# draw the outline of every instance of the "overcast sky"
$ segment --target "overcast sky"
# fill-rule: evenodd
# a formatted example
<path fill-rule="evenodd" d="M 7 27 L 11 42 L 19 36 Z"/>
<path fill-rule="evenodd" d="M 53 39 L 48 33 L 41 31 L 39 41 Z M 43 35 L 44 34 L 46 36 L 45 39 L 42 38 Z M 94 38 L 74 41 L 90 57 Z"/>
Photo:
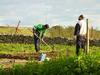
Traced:
<path fill-rule="evenodd" d="M 71 25 L 75 25 L 76 21 L 77 21 L 77 17 L 81 14 L 83 14 L 87 19 L 88 17 L 90 21 L 93 26 L 94 27 L 98 29 L 100 29 L 100 0 L 1 0 L 0 3 L 0 25 L 14 25 L 12 24 L 16 25 L 19 19 L 20 21 L 21 19 L 21 25 L 24 26 L 28 26 L 26 25 L 33 26 L 33 24 L 43 23 L 43 24 L 47 23 L 52 25 L 55 24 L 66 25 L 64 26 Z"/>

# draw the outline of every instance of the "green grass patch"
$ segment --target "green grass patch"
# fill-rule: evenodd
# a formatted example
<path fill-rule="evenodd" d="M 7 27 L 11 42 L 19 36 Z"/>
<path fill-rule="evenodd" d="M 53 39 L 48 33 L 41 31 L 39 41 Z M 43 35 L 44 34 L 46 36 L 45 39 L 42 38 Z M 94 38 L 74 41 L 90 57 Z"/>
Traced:
<path fill-rule="evenodd" d="M 13 68 L 9 69 L 5 69 L 1 68 L 0 71 L 0 75 L 99 75 L 100 73 L 100 63 L 98 61 L 97 57 L 93 54 L 89 54 L 87 55 L 81 55 L 78 57 L 71 57 L 65 58 L 67 57 L 61 57 L 61 58 L 48 61 L 45 61 L 41 63 L 35 62 L 30 62 L 25 65 L 14 65 Z M 99 57 L 100 57 L 100 55 L 98 55 Z M 98 59 L 100 60 L 100 58 Z"/>
<path fill-rule="evenodd" d="M 12 68 L 4 69 L 1 65 L 0 70 L 0 75 L 99 75 L 100 73 L 100 47 L 98 47 L 94 46 L 90 47 L 90 53 L 86 55 L 82 53 L 82 49 L 79 56 L 77 57 L 75 54 L 75 46 L 71 46 L 55 44 L 54 46 L 55 46 L 54 50 L 56 50 L 60 52 L 59 57 L 60 58 L 52 59 L 49 61 L 46 60 L 46 61 L 40 63 L 36 61 L 32 60 L 32 63 L 31 60 L 27 63 L 24 65 L 14 64 Z M 35 52 L 34 47 L 34 45 L 32 44 L 8 44 L 0 43 L 0 53 L 14 53 L 27 51 L 28 52 Z M 50 49 L 46 46 L 45 45 L 41 45 L 41 48 L 43 48 L 42 52 L 43 51 L 51 51 L 51 49 Z M 68 53 L 69 55 L 70 53 L 71 57 L 67 56 Z"/>

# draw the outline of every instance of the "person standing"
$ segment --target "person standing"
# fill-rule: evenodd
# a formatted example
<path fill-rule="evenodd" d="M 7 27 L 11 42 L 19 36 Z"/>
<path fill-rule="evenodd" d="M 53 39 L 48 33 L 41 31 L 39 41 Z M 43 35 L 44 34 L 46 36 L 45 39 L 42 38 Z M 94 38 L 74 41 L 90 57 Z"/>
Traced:
<path fill-rule="evenodd" d="M 34 43 L 36 52 L 39 52 L 40 50 L 40 41 L 44 40 L 43 39 L 44 34 L 47 28 L 48 30 L 49 26 L 48 24 L 42 25 L 44 24 L 37 24 L 39 25 L 35 25 L 33 28 L 34 39 Z"/>
<path fill-rule="evenodd" d="M 74 34 L 76 37 L 76 54 L 78 57 L 80 49 L 80 48 L 84 49 L 84 53 L 86 51 L 85 44 L 85 38 L 87 31 L 86 32 L 87 27 L 86 29 L 86 23 L 84 19 L 84 16 L 82 15 L 81 14 L 78 18 L 78 22 L 76 24 Z"/>

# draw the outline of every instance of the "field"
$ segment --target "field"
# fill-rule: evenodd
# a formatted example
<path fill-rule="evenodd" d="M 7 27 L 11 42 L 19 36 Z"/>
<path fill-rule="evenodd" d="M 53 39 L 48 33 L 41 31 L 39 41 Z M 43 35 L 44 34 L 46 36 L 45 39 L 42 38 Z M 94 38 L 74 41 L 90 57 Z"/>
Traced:
<path fill-rule="evenodd" d="M 62 41 L 58 38 L 62 43 L 56 44 L 53 40 L 54 44 L 48 43 L 50 46 L 49 48 L 47 45 L 43 44 L 39 45 L 41 46 L 41 50 L 40 53 L 36 53 L 34 48 L 34 44 L 32 44 L 32 40 L 30 39 L 34 37 L 32 37 L 29 39 L 22 36 L 22 40 L 20 35 L 30 36 L 32 36 L 32 34 L 28 28 L 19 28 L 19 30 L 17 34 L 19 36 L 13 37 L 13 39 L 9 36 L 9 40 L 8 37 L 9 34 L 10 35 L 14 36 L 15 34 L 15 28 L 13 27 L 0 27 L 0 34 L 3 35 L 7 35 L 7 37 L 3 36 L 0 39 L 0 41 L 3 40 L 3 43 L 0 43 L 0 75 L 99 75 L 100 73 L 100 46 L 99 41 L 95 42 L 97 44 L 92 44 L 89 49 L 90 49 L 90 52 L 87 54 L 85 54 L 81 48 L 80 53 L 80 55 L 78 56 L 76 56 L 75 51 L 75 44 L 69 44 L 71 43 L 67 44 L 63 42 L 69 42 L 64 40 Z M 50 33 L 49 31 L 48 36 L 53 36 L 49 38 L 59 37 L 61 36 L 66 37 L 72 40 L 73 36 L 69 36 L 73 34 L 72 30 L 71 32 L 70 30 L 73 28 L 69 27 L 69 30 L 67 29 L 64 29 L 62 28 L 63 31 L 61 32 L 59 32 L 59 26 L 57 27 L 51 28 Z M 46 58 L 44 62 L 40 61 L 39 60 L 41 53 L 45 53 L 46 54 Z M 97 37 L 93 36 L 92 36 L 93 38 L 100 39 L 98 35 L 99 35 L 98 33 Z M 68 32 L 70 33 L 65 35 L 66 31 L 67 30 L 70 31 Z M 27 41 L 31 41 L 31 44 L 27 43 Z M 9 42 L 7 44 L 7 41 L 11 41 Z M 54 33 L 54 32 L 58 32 L 59 33 Z M 16 41 L 13 42 L 13 40 L 16 40 Z M 19 39 L 19 43 L 17 43 L 18 41 Z M 54 40 L 56 41 L 55 38 Z M 20 42 L 21 39 L 21 44 Z M 65 30 L 65 34 L 64 31 Z M 64 36 L 62 35 L 64 34 Z M 54 31 L 55 30 L 57 31 Z M 99 31 L 98 32 L 99 34 Z M 20 40 L 19 38 L 20 37 Z"/>
<path fill-rule="evenodd" d="M 75 47 L 74 45 L 72 46 L 57 44 L 54 45 L 54 49 L 51 48 L 51 49 L 44 45 L 41 45 L 41 52 L 47 53 L 47 57 L 51 59 L 50 60 L 46 60 L 43 62 L 39 62 L 38 60 L 38 56 L 37 59 L 35 55 L 34 45 L 32 44 L 14 44 L 0 43 L 0 53 L 1 57 L 0 62 L 1 66 L 0 64 L 0 75 L 31 75 L 99 75 L 100 71 L 100 47 L 98 47 L 94 46 L 90 47 L 90 53 L 87 55 L 84 54 L 81 49 L 80 55 L 78 58 L 75 54 Z"/>
<path fill-rule="evenodd" d="M 9 34 L 10 35 L 15 34 L 16 30 L 16 27 L 8 27 L 4 26 L 6 27 L 0 27 L 0 34 Z M 21 27 L 19 28 L 18 29 L 18 30 L 16 34 L 21 35 L 32 35 L 31 30 L 30 32 L 31 28 L 26 27 L 28 28 L 25 27 Z M 29 29 L 30 29 L 30 30 L 29 31 Z"/>

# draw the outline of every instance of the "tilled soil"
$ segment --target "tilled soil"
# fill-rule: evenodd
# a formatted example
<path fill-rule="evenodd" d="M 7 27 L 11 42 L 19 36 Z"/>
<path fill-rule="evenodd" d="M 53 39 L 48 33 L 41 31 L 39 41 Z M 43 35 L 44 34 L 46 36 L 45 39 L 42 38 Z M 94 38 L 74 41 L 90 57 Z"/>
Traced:
<path fill-rule="evenodd" d="M 28 61 L 32 59 L 38 61 L 41 54 L 42 53 L 27 53 L 23 52 L 25 53 L 20 52 L 22 53 L 10 54 L 0 54 L 0 65 L 3 65 L 4 68 L 8 68 L 12 67 L 13 64 L 24 64 L 28 62 L 30 62 Z M 51 58 L 56 58 L 58 56 L 58 52 L 56 51 L 53 51 L 49 52 L 41 52 L 46 54 L 46 57 L 50 58 L 53 59 Z"/>
<path fill-rule="evenodd" d="M 41 54 L 41 53 L 18 53 L 16 54 L 0 54 L 0 58 L 4 58 L 13 59 L 25 59 L 26 60 L 34 58 L 32 59 L 38 59 Z M 52 51 L 50 52 L 41 52 L 44 53 L 45 53 L 47 57 L 53 58 L 57 57 L 58 53 L 57 51 Z"/>

